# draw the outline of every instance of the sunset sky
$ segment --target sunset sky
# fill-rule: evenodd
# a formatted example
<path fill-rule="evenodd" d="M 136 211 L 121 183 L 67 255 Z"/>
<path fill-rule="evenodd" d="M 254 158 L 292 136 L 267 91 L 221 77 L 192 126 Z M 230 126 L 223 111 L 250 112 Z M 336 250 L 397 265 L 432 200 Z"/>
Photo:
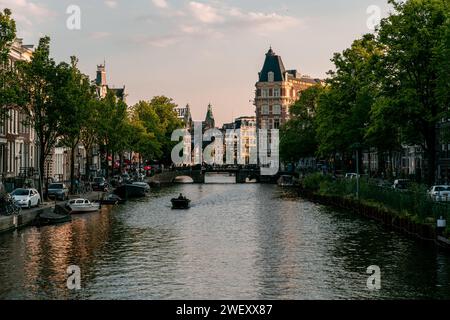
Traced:
<path fill-rule="evenodd" d="M 69 0 L 0 0 L 0 8 L 10 7 L 17 22 L 18 36 L 24 38 L 25 44 L 37 44 L 39 37 L 49 35 L 52 40 L 52 54 L 57 61 L 68 61 L 71 54 L 79 57 L 81 70 L 94 78 L 97 65 L 106 60 L 108 83 L 114 86 L 126 86 L 128 103 L 132 104 L 156 95 L 168 95 L 179 105 L 190 104 L 194 118 L 199 121 L 204 118 L 208 103 L 212 103 L 216 120 L 220 124 L 242 115 L 254 115 L 254 108 L 251 101 L 254 96 L 254 85 L 270 44 L 276 53 L 282 56 L 286 68 L 298 70 L 315 78 L 324 78 L 328 70 L 332 68 L 330 60 L 333 54 L 348 47 L 354 39 L 369 31 L 367 21 L 371 15 L 366 11 L 371 5 L 379 6 L 382 16 L 386 16 L 388 9 L 387 0 L 244 0 L 217 1 L 159 0 Z M 65 12 L 70 5 L 77 5 L 81 10 L 81 30 L 70 30 L 65 26 L 69 15 Z"/>

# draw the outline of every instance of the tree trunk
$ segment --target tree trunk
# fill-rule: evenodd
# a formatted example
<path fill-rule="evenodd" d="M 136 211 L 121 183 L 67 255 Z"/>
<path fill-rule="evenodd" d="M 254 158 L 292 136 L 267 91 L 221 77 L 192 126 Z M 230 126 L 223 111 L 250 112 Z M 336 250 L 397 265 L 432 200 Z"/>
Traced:
<path fill-rule="evenodd" d="M 111 153 L 111 176 L 114 176 L 115 168 L 115 153 L 113 150 Z"/>
<path fill-rule="evenodd" d="M 71 159 L 70 168 L 70 193 L 73 194 L 74 194 L 74 178 L 75 162 L 74 164 L 75 156 L 75 148 L 71 148 L 70 155 L 70 161 Z"/>
<path fill-rule="evenodd" d="M 124 155 L 123 157 L 123 152 L 121 152 L 120 155 L 120 164 L 119 173 L 121 176 L 123 172 L 122 171 L 123 165 L 123 161 Z"/>
<path fill-rule="evenodd" d="M 436 169 L 437 171 L 437 165 L 436 160 L 437 162 L 436 151 L 436 135 L 434 134 L 430 134 L 429 136 L 428 134 L 427 145 L 426 156 L 428 161 L 428 165 L 427 182 L 430 187 L 436 183 L 437 174 Z"/>
<path fill-rule="evenodd" d="M 44 150 L 45 150 L 45 143 L 40 143 L 39 158 L 39 180 L 40 187 L 39 185 L 40 190 L 39 191 L 42 196 L 43 194 L 43 186 L 45 174 L 45 162 L 46 158 Z M 48 184 L 46 180 L 45 187 L 45 199 L 48 199 Z"/>
<path fill-rule="evenodd" d="M 109 154 L 108 147 L 106 147 L 106 170 L 105 172 L 107 180 L 109 177 Z"/>
<path fill-rule="evenodd" d="M 86 158 L 85 171 L 87 180 L 89 181 L 90 174 L 90 170 L 91 162 L 92 151 L 90 147 L 88 149 L 85 145 L 86 153 Z"/>

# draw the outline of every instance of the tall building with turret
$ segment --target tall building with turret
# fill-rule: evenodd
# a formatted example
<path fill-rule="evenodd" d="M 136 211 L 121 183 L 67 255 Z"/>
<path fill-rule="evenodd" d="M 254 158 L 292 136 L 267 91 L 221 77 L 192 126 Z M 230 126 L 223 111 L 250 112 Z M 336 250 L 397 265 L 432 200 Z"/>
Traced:
<path fill-rule="evenodd" d="M 299 98 L 302 91 L 321 82 L 319 79 L 313 79 L 307 76 L 301 74 L 296 70 L 286 70 L 281 57 L 270 48 L 266 54 L 264 63 L 261 71 L 258 75 L 258 82 L 256 83 L 255 100 L 257 128 L 262 129 L 279 129 L 289 118 L 289 109 L 295 102 Z"/>
<path fill-rule="evenodd" d="M 107 84 L 106 69 L 106 63 L 99 65 L 97 65 L 97 69 L 95 81 L 95 84 L 97 88 L 97 96 L 101 99 L 102 99 L 106 96 L 108 91 L 113 91 L 117 98 L 118 98 L 122 100 L 125 100 L 126 95 L 125 94 L 125 85 L 121 88 L 115 88 L 111 87 Z"/>

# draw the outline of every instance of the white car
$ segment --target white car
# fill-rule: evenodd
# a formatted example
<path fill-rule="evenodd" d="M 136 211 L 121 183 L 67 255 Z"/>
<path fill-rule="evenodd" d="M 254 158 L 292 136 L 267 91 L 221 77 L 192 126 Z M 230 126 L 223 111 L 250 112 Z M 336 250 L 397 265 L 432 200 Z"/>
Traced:
<path fill-rule="evenodd" d="M 11 194 L 12 197 L 20 207 L 24 207 L 29 208 L 36 206 L 39 206 L 41 202 L 41 198 L 38 191 L 35 189 L 27 189 L 19 188 L 14 190 Z"/>
<path fill-rule="evenodd" d="M 450 201 L 450 186 L 444 185 L 437 185 L 439 186 L 434 186 L 430 189 L 429 194 L 431 198 L 435 201 Z"/>
<path fill-rule="evenodd" d="M 346 173 L 345 176 L 346 179 L 356 179 L 362 177 L 356 173 Z"/>

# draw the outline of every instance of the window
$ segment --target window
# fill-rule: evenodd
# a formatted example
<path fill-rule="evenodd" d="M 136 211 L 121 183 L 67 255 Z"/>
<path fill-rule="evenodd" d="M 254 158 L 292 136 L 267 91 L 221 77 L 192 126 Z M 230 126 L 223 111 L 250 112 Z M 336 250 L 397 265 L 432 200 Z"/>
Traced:
<path fill-rule="evenodd" d="M 262 115 L 268 115 L 269 113 L 269 106 L 267 105 L 263 105 L 262 108 L 262 112 L 261 110 Z"/>
<path fill-rule="evenodd" d="M 269 94 L 268 93 L 268 89 L 262 89 L 262 96 L 263 98 L 267 98 Z"/>
<path fill-rule="evenodd" d="M 280 127 L 280 120 L 278 119 L 274 119 L 274 129 L 279 129 Z"/>
<path fill-rule="evenodd" d="M 274 72 L 269 72 L 268 75 L 268 82 L 274 82 Z"/>
<path fill-rule="evenodd" d="M 280 97 L 280 89 L 276 88 L 275 90 L 274 88 L 274 97 Z"/>
<path fill-rule="evenodd" d="M 276 115 L 280 115 L 281 113 L 281 106 L 279 105 L 274 105 L 273 108 L 273 114 Z"/>
<path fill-rule="evenodd" d="M 268 121 L 267 119 L 263 119 L 261 123 L 261 129 L 267 129 L 268 127 Z"/>

